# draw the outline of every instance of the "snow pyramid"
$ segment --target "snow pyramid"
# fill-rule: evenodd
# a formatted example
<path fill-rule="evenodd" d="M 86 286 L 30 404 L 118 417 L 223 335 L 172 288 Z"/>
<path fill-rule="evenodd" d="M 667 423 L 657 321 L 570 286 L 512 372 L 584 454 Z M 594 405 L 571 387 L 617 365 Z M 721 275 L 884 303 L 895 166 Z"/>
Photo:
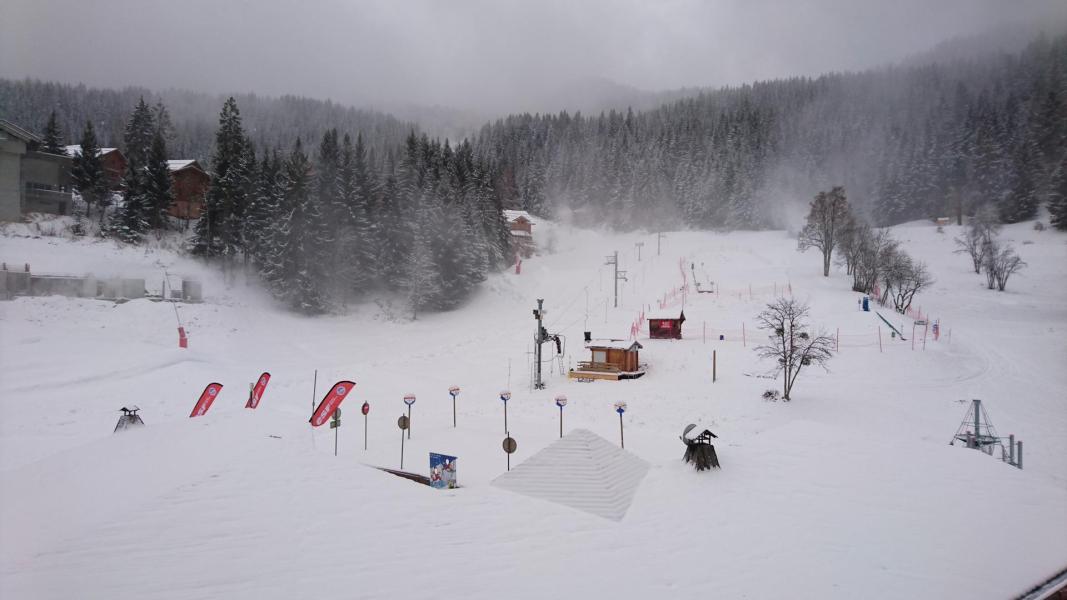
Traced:
<path fill-rule="evenodd" d="M 638 486 L 648 470 L 648 463 L 587 430 L 577 429 L 537 453 L 510 471 L 492 481 L 495 486 L 524 495 L 561 504 L 616 521 L 621 520 L 629 508 Z"/>

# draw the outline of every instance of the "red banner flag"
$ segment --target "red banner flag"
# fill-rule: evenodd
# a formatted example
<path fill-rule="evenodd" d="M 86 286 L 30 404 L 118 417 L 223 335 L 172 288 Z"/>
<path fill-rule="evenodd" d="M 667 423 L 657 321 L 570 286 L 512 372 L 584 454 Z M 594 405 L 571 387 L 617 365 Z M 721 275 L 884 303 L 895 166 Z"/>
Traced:
<path fill-rule="evenodd" d="M 221 383 L 209 383 L 202 393 L 193 410 L 189 416 L 191 417 L 202 416 L 208 411 L 216 397 L 223 387 Z"/>
<path fill-rule="evenodd" d="M 258 405 L 268 383 L 270 378 L 269 372 L 262 373 L 257 382 L 250 392 L 249 398 L 245 406 L 246 408 L 255 409 Z"/>
<path fill-rule="evenodd" d="M 334 384 L 315 410 L 309 421 L 314 428 L 323 425 L 331 416 L 351 390 L 356 384 L 351 381 L 340 381 Z"/>

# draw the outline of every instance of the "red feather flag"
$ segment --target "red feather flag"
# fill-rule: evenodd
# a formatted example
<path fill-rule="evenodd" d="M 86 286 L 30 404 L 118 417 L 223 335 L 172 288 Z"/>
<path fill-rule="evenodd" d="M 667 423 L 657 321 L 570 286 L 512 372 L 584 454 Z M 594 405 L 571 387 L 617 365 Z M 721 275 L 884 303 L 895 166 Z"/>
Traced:
<path fill-rule="evenodd" d="M 210 383 L 205 388 L 189 417 L 195 417 L 204 415 L 209 409 L 220 391 L 224 386 L 219 383 Z"/>
<path fill-rule="evenodd" d="M 340 381 L 334 384 L 315 410 L 309 421 L 313 427 L 324 425 L 355 385 L 353 381 Z"/>
<path fill-rule="evenodd" d="M 245 406 L 246 408 L 255 409 L 258 405 L 268 383 L 270 379 L 270 372 L 263 372 L 254 387 L 250 392 L 249 398 Z"/>

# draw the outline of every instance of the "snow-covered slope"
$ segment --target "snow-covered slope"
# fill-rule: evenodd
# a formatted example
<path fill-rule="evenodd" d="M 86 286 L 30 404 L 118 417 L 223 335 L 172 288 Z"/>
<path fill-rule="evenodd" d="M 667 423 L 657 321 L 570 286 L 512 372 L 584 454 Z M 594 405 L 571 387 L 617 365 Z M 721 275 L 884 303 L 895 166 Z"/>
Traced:
<path fill-rule="evenodd" d="M 190 349 L 178 349 L 174 306 L 140 299 L 123 304 L 55 297 L 0 302 L 0 598 L 412 598 L 673 597 L 706 593 L 726 598 L 1005 598 L 1022 592 L 1067 564 L 1067 407 L 1063 398 L 1067 360 L 1067 236 L 1021 224 L 1004 229 L 1030 267 L 1013 278 L 1006 293 L 990 292 L 953 248 L 954 226 L 941 235 L 926 223 L 895 228 L 913 255 L 928 262 L 938 283 L 916 302 L 943 326 L 941 339 L 917 345 L 890 338 L 873 313 L 861 312 L 842 272 L 823 279 L 818 256 L 798 253 L 786 233 L 669 233 L 657 257 L 655 236 L 578 230 L 543 222 L 535 234 L 547 253 L 524 262 L 522 272 L 495 275 L 464 308 L 411 321 L 385 302 L 363 304 L 347 316 L 308 318 L 287 314 L 242 280 L 230 281 L 174 254 L 56 238 L 1 237 L 0 259 L 39 271 L 162 277 L 162 271 L 200 277 L 208 302 L 176 308 L 190 335 Z M 624 518 L 618 522 L 490 486 L 505 470 L 503 411 L 499 391 L 510 387 L 509 429 L 518 442 L 514 466 L 554 442 L 560 434 L 554 396 L 566 393 L 565 430 L 585 429 L 616 442 L 619 423 L 612 402 L 626 400 L 626 450 L 651 464 Z M 584 383 L 565 379 L 557 362 L 545 362 L 547 390 L 529 389 L 535 299 L 545 298 L 547 330 L 565 335 L 563 368 L 588 358 L 581 335 L 627 338 L 635 318 L 683 281 L 716 281 L 720 294 L 687 294 L 683 341 L 647 340 L 647 324 L 638 337 L 650 373 L 637 381 Z M 756 312 L 781 290 L 811 302 L 814 324 L 841 338 L 830 372 L 803 372 L 790 403 L 761 401 L 760 393 L 776 386 L 754 354 Z M 949 443 L 972 398 L 981 398 L 1000 434 L 1014 433 L 1025 442 L 1025 471 Z M 404 467 L 426 473 L 428 451 L 457 455 L 460 489 L 437 492 L 366 466 L 399 467 L 402 397 L 417 394 Z M 337 458 L 333 456 L 333 431 L 308 427 L 316 368 L 318 397 L 339 378 L 358 382 L 345 404 Z M 690 421 L 715 430 L 722 469 L 698 474 L 682 462 L 681 430 Z M 112 436 L 120 406 L 139 404 L 147 428 Z M 187 418 L 203 386 L 214 380 L 226 385 L 208 415 Z M 611 272 L 603 259 L 617 249 L 628 278 L 613 309 Z M 258 411 L 243 409 L 248 387 L 263 370 L 273 374 Z M 449 385 L 459 385 L 458 427 L 453 429 Z M 368 451 L 358 406 L 370 402 Z M 910 338 L 912 322 L 882 310 Z M 716 351 L 718 381 L 712 384 L 711 351 Z M 635 241 L 645 241 L 639 263 Z"/>

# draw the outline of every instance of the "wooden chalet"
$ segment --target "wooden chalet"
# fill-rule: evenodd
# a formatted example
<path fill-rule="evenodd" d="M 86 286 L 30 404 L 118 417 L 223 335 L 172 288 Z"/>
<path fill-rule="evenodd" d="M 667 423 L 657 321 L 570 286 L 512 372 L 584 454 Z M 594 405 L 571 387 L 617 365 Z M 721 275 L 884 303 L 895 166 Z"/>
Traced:
<path fill-rule="evenodd" d="M 647 317 L 649 325 L 649 337 L 652 339 L 682 339 L 681 327 L 686 319 L 683 311 L 679 310 L 677 313 L 669 312 L 660 312 L 651 314 Z"/>
<path fill-rule="evenodd" d="M 127 166 L 127 160 L 123 153 L 117 148 L 99 148 L 98 152 L 104 172 L 108 182 L 108 188 L 113 191 L 117 191 L 121 189 L 123 179 Z M 80 145 L 68 145 L 65 148 L 69 156 L 73 157 L 80 156 L 82 150 Z"/>
<path fill-rule="evenodd" d="M 204 207 L 205 196 L 210 183 L 210 176 L 201 167 L 196 160 L 167 160 L 172 177 L 174 202 L 168 210 L 168 214 L 173 217 L 186 220 L 196 219 L 200 217 Z"/>
<path fill-rule="evenodd" d="M 639 350 L 643 348 L 638 342 L 621 340 L 590 340 L 585 347 L 591 351 L 591 361 L 579 361 L 577 368 L 569 370 L 568 377 L 572 379 L 589 380 L 600 379 L 609 380 L 634 379 L 643 376 L 647 370 L 645 365 L 641 364 L 639 358 Z"/>
<path fill-rule="evenodd" d="M 533 253 L 535 246 L 532 235 L 533 218 L 526 211 L 516 210 L 504 210 L 503 212 L 511 234 L 512 243 L 518 255 L 524 258 L 529 258 Z"/>

